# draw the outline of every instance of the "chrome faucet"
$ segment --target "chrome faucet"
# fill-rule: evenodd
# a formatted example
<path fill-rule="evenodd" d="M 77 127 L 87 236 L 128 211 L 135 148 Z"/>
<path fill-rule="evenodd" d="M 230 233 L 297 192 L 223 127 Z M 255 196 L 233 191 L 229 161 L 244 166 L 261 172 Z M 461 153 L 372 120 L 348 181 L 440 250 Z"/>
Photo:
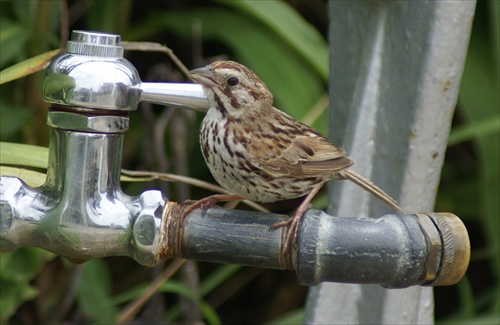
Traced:
<path fill-rule="evenodd" d="M 73 31 L 71 40 L 67 42 L 67 52 L 55 58 L 47 69 L 43 87 L 43 100 L 53 104 L 48 113 L 47 122 L 51 128 L 47 177 L 44 185 L 34 190 L 18 178 L 3 176 L 1 180 L 1 219 L 0 242 L 2 251 L 11 251 L 22 246 L 37 246 L 76 259 L 87 259 L 115 255 L 131 256 L 143 265 L 151 265 L 158 245 L 158 237 L 165 200 L 161 192 L 155 190 L 147 191 L 136 197 L 131 197 L 123 193 L 120 186 L 120 167 L 122 152 L 123 137 L 129 126 L 128 112 L 136 110 L 140 101 L 184 106 L 197 110 L 208 109 L 208 103 L 200 86 L 195 84 L 164 84 L 142 83 L 135 67 L 124 58 L 119 35 L 85 31 Z"/>

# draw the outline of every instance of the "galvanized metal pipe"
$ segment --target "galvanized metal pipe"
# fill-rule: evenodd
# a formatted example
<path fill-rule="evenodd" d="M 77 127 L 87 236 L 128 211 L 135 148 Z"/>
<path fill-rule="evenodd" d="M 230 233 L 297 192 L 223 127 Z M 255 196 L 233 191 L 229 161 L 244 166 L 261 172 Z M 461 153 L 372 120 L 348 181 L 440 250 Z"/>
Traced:
<path fill-rule="evenodd" d="M 183 220 L 183 206 L 169 201 L 166 208 L 163 223 L 163 233 L 158 258 L 171 258 L 175 257 L 214 262 L 239 264 L 267 268 L 296 270 L 299 282 L 305 285 L 314 285 L 322 282 L 373 283 L 395 288 L 417 285 L 448 285 L 456 283 L 463 275 L 468 265 L 470 250 L 467 232 L 459 218 L 450 214 L 415 214 L 389 213 L 377 218 L 358 218 L 332 217 L 321 211 L 308 209 L 302 220 L 296 245 L 290 254 L 284 256 L 280 253 L 286 236 L 286 228 L 270 229 L 273 224 L 285 220 L 287 216 L 244 211 L 218 209 L 196 210 Z"/>

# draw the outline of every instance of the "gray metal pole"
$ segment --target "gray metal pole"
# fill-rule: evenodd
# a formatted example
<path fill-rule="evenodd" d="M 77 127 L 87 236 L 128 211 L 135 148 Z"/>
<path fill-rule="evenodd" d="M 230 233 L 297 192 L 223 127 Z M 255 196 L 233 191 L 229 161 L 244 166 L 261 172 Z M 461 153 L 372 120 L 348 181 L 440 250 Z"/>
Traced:
<path fill-rule="evenodd" d="M 365 175 L 399 201 L 405 212 L 431 211 L 433 207 L 452 117 L 456 102 L 474 15 L 476 1 L 330 1 L 330 7 L 330 122 L 331 138 L 343 147 L 356 162 L 352 169 Z M 325 324 L 433 324 L 433 297 L 431 288 L 414 287 L 397 290 L 385 289 L 376 285 L 325 283 L 311 288 L 306 309 L 304 323 Z M 330 189 L 330 214 L 346 216 L 375 215 L 382 213 L 384 207 L 347 182 L 334 182 Z"/>

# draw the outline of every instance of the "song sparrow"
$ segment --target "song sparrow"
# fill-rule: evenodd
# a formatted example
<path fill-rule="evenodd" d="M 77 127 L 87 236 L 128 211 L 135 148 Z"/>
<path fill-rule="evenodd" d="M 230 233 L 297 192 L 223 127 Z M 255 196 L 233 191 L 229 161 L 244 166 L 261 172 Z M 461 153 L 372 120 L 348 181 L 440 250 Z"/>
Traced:
<path fill-rule="evenodd" d="M 290 220 L 276 224 L 274 228 L 291 224 L 283 250 L 286 251 L 293 234 L 297 232 L 300 219 L 313 197 L 325 182 L 332 179 L 347 179 L 352 181 L 397 210 L 401 210 L 395 200 L 365 178 L 347 168 L 353 164 L 353 160 L 345 156 L 345 151 L 308 126 L 296 120 L 273 106 L 273 95 L 261 79 L 245 66 L 233 61 L 217 61 L 205 67 L 190 71 L 191 78 L 202 86 L 210 104 L 210 108 L 201 124 L 200 143 L 204 158 L 213 176 L 219 184 L 236 195 L 220 195 L 207 198 L 205 202 L 223 201 L 243 198 L 263 203 L 296 198 L 309 194 Z"/>

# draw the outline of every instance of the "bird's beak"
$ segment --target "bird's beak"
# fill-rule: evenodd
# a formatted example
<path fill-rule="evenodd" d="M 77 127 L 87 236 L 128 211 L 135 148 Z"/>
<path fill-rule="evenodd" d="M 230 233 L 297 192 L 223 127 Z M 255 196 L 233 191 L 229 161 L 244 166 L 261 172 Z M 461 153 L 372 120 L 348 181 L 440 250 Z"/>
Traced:
<path fill-rule="evenodd" d="M 189 75 L 191 79 L 195 82 L 207 87 L 212 87 L 216 85 L 218 85 L 217 84 L 214 72 L 210 66 L 205 66 L 205 67 L 194 69 L 189 72 Z"/>

